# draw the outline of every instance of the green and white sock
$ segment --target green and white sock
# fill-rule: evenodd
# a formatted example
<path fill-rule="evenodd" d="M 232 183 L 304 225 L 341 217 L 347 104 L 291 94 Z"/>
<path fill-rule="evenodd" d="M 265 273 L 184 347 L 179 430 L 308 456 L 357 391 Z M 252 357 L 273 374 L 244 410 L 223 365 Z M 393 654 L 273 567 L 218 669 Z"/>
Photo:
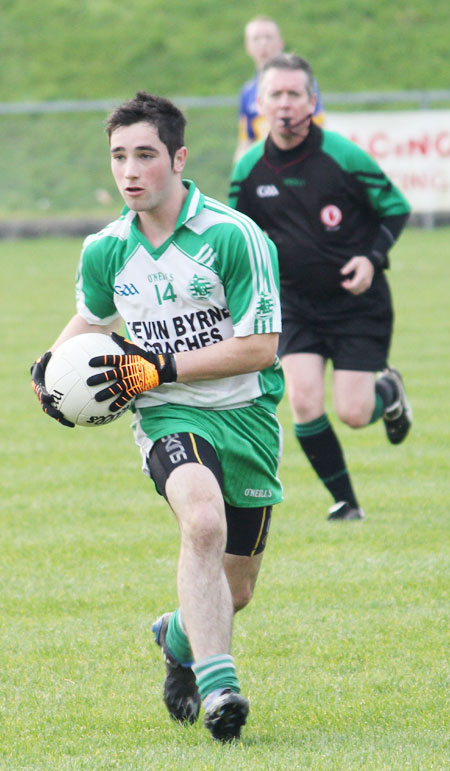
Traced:
<path fill-rule="evenodd" d="M 217 654 L 197 662 L 192 667 L 196 677 L 197 684 L 202 701 L 211 693 L 215 691 L 228 689 L 236 693 L 240 692 L 233 656 L 227 654 Z"/>
<path fill-rule="evenodd" d="M 193 662 L 193 654 L 190 645 L 183 623 L 180 609 L 177 609 L 170 618 L 166 638 L 167 645 L 174 658 L 180 663 L 184 665 L 191 666 Z"/>

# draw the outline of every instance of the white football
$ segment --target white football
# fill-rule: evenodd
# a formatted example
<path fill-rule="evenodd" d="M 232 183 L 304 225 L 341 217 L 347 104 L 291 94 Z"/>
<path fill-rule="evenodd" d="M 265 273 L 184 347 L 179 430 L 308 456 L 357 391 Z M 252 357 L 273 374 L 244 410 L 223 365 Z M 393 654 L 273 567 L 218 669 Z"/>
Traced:
<path fill-rule="evenodd" d="M 52 395 L 54 406 L 61 411 L 66 419 L 80 426 L 101 426 L 109 423 L 119 418 L 128 410 L 129 404 L 117 412 L 113 413 L 109 411 L 109 406 L 115 397 L 105 401 L 99 402 L 95 400 L 95 393 L 107 387 L 106 383 L 94 386 L 87 385 L 86 381 L 89 376 L 111 368 L 106 366 L 98 367 L 89 367 L 89 361 L 95 356 L 114 353 L 122 355 L 123 351 L 118 344 L 114 342 L 110 336 L 98 333 L 86 333 L 71 338 L 64 342 L 52 355 L 46 368 L 45 383 L 47 391 Z"/>

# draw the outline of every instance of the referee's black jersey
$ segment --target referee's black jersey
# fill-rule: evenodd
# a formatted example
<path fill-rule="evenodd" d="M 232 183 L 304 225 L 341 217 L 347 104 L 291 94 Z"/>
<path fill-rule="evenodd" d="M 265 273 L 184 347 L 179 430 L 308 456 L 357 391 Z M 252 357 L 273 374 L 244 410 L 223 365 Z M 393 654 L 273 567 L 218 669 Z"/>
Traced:
<path fill-rule="evenodd" d="M 286 151 L 280 150 L 270 138 L 254 146 L 242 157 L 233 170 L 229 204 L 254 219 L 276 244 L 279 257 L 283 314 L 285 318 L 299 314 L 315 323 L 323 322 L 327 327 L 338 322 L 341 333 L 354 333 L 355 318 L 359 319 L 360 334 L 382 334 L 390 324 L 392 313 L 389 289 L 382 270 L 388 264 L 387 253 L 406 222 L 410 209 L 405 198 L 386 176 L 375 161 L 355 144 L 339 134 L 323 130 L 312 123 L 307 137 L 298 147 Z M 367 255 L 376 268 L 371 288 L 361 295 L 355 296 L 342 289 L 340 268 L 355 255 Z"/>

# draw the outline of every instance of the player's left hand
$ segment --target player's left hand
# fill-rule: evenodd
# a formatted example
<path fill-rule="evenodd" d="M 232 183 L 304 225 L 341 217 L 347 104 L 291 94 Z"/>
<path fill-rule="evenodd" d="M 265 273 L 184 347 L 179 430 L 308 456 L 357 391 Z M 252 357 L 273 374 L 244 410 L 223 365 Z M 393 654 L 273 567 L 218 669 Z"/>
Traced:
<path fill-rule="evenodd" d="M 124 350 L 124 355 L 111 354 L 93 357 L 88 364 L 93 367 L 102 366 L 110 366 L 112 369 L 90 376 L 86 381 L 88 385 L 96 385 L 112 381 L 108 387 L 96 393 L 95 399 L 100 402 L 118 396 L 109 407 L 111 412 L 116 412 L 123 407 L 136 395 L 154 388 L 163 383 L 175 381 L 177 376 L 174 354 L 157 354 L 145 351 L 116 333 L 112 333 L 111 337 Z"/>
<path fill-rule="evenodd" d="M 373 265 L 367 257 L 363 256 L 354 256 L 344 265 L 340 272 L 345 277 L 341 284 L 344 289 L 355 295 L 361 294 L 368 290 L 371 286 L 375 270 Z"/>
<path fill-rule="evenodd" d="M 45 370 L 52 355 L 51 351 L 47 351 L 32 364 L 31 368 L 32 386 L 35 394 L 40 402 L 42 410 L 48 415 L 66 427 L 74 427 L 75 424 L 67 420 L 61 411 L 55 408 L 52 395 L 47 390 L 45 384 Z"/>

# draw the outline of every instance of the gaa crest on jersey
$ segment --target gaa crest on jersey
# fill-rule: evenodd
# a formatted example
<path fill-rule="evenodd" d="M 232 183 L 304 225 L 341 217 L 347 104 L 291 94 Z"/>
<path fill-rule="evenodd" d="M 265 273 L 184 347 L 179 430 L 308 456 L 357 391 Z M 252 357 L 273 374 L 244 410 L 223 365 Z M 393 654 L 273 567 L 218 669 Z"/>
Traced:
<path fill-rule="evenodd" d="M 331 204 L 322 208 L 320 212 L 320 219 L 327 229 L 338 229 L 339 226 L 342 220 L 342 211 L 335 205 Z"/>
<path fill-rule="evenodd" d="M 211 294 L 213 290 L 213 284 L 206 278 L 195 274 L 189 284 L 189 292 L 192 298 L 195 299 L 208 298 Z"/>
<path fill-rule="evenodd" d="M 273 184 L 269 184 L 265 185 L 258 185 L 256 189 L 256 193 L 259 198 L 263 198 L 276 197 L 280 195 L 278 188 Z"/>
<path fill-rule="evenodd" d="M 272 295 L 264 292 L 259 295 L 258 302 L 256 308 L 256 316 L 260 319 L 269 317 L 273 315 L 274 307 L 274 301 Z"/>

